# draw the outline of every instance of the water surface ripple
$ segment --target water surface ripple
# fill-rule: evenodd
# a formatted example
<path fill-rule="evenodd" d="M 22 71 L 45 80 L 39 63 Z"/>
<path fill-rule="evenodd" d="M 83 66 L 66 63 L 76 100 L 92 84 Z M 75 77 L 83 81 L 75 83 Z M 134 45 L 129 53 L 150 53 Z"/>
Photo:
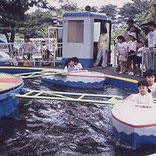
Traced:
<path fill-rule="evenodd" d="M 151 145 L 143 146 L 137 149 L 134 149 L 129 145 L 115 138 L 112 133 L 111 128 L 112 130 L 111 115 L 111 107 L 103 104 L 89 103 L 84 103 L 61 101 L 56 101 L 31 99 L 21 99 L 20 102 L 19 107 L 13 115 L 8 117 L 4 117 L 0 119 L 0 155 L 7 156 L 19 156 L 49 156 L 53 155 L 58 156 L 81 156 L 85 155 L 102 156 L 141 156 L 151 154 L 156 152 L 156 145 Z M 64 87 L 50 84 L 43 82 L 39 79 L 30 79 L 25 81 L 25 87 L 30 89 L 43 90 L 47 90 L 73 92 L 91 93 L 120 95 L 125 97 L 133 92 L 130 90 L 110 85 L 105 85 L 103 89 L 77 89 L 68 87 Z"/>

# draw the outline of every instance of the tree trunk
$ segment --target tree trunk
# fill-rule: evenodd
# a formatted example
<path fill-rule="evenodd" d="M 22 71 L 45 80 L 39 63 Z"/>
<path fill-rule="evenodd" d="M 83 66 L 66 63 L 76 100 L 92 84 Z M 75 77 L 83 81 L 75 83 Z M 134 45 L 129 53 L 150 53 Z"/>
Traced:
<path fill-rule="evenodd" d="M 6 38 L 8 43 L 10 42 L 9 37 L 10 36 L 6 33 L 8 32 L 4 32 Z"/>
<path fill-rule="evenodd" d="M 15 36 L 15 32 L 13 32 L 15 31 L 11 32 L 10 39 L 9 36 L 6 32 L 4 33 L 6 37 L 8 43 L 14 43 Z M 14 45 L 13 44 L 9 44 L 8 47 L 10 56 L 11 55 L 12 57 L 14 49 Z"/>

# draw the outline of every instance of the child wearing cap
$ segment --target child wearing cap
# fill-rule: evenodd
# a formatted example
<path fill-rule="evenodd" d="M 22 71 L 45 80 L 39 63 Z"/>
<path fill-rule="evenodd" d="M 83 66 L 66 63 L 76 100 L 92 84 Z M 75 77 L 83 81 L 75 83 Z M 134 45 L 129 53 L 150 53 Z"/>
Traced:
<path fill-rule="evenodd" d="M 127 46 L 128 48 L 127 47 L 128 55 L 128 65 L 129 71 L 128 75 L 134 75 L 134 67 L 136 59 L 137 44 L 136 35 L 136 33 L 132 32 L 128 35 L 130 36 L 130 41 L 129 41 Z"/>

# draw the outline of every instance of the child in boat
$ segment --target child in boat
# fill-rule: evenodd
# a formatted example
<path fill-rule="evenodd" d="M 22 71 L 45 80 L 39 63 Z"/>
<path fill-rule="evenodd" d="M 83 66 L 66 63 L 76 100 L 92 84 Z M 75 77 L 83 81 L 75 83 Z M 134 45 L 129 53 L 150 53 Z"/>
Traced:
<path fill-rule="evenodd" d="M 145 106 L 154 104 L 153 103 L 153 98 L 151 94 L 149 93 L 148 92 L 148 82 L 146 80 L 142 80 L 140 81 L 139 81 L 137 85 L 138 85 L 138 87 L 139 93 L 132 96 L 133 97 L 129 100 L 132 101 L 137 105 L 135 106 L 138 106 L 143 107 L 140 105 L 145 105 Z"/>
<path fill-rule="evenodd" d="M 64 71 L 67 72 L 76 71 L 77 69 L 77 68 L 74 63 L 74 61 L 70 58 L 69 58 L 66 63 L 65 66 Z"/>
<path fill-rule="evenodd" d="M 127 61 L 128 54 L 127 51 L 127 43 L 125 42 L 125 38 L 121 35 L 120 34 L 117 38 L 118 41 L 117 46 L 117 51 L 119 55 L 120 66 L 120 70 L 119 74 L 122 74 L 124 69 L 124 65 L 126 65 Z"/>
<path fill-rule="evenodd" d="M 77 57 L 73 57 L 72 59 L 74 62 L 75 66 L 77 66 L 77 70 L 79 70 L 83 69 L 83 65 L 82 67 L 81 63 L 79 63 L 79 59 Z"/>
<path fill-rule="evenodd" d="M 13 53 L 12 62 L 11 60 L 11 65 L 16 66 L 18 66 L 18 53 L 19 52 L 15 51 Z"/>
<path fill-rule="evenodd" d="M 145 76 L 146 81 L 147 80 L 148 84 L 148 88 L 149 94 L 150 92 L 153 97 L 153 100 L 156 101 L 156 85 L 155 80 L 156 74 L 154 70 L 152 69 L 150 69 L 146 71 L 144 76 Z"/>

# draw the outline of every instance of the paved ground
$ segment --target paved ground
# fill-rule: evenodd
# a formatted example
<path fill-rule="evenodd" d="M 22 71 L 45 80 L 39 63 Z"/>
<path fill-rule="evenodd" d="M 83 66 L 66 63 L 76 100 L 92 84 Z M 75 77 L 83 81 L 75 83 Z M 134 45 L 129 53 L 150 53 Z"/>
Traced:
<path fill-rule="evenodd" d="M 144 79 L 144 77 L 132 76 L 129 75 L 125 73 L 120 75 L 116 72 L 115 72 L 113 67 L 110 66 L 105 68 L 99 67 L 95 67 L 87 69 L 90 71 L 94 71 L 99 72 L 110 75 L 115 76 L 121 77 L 128 78 L 136 80 L 139 80 L 137 81 Z"/>

